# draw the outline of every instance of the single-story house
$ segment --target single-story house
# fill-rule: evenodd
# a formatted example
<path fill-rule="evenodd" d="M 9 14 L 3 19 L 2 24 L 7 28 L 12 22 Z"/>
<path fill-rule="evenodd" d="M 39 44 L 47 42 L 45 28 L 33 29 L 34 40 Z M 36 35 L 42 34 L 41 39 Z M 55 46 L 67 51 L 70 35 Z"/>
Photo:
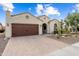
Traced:
<path fill-rule="evenodd" d="M 23 36 L 33 35 L 37 35 L 49 33 L 53 33 L 54 29 L 55 26 L 53 25 L 55 25 L 59 26 L 59 21 L 57 20 L 50 20 L 50 18 L 45 15 L 36 17 L 36 16 L 31 15 L 33 14 L 27 13 L 22 13 L 14 15 L 11 15 L 9 11 L 6 11 L 6 24 L 5 37 L 10 37 Z"/>

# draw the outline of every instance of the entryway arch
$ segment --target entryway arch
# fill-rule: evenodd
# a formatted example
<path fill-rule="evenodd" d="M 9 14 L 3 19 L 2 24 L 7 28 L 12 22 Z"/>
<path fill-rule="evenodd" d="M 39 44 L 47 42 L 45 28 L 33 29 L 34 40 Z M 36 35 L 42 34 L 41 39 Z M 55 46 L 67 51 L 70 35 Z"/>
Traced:
<path fill-rule="evenodd" d="M 57 34 L 58 33 L 57 28 L 57 24 L 55 22 L 54 27 L 54 34 Z"/>
<path fill-rule="evenodd" d="M 46 34 L 47 32 L 47 25 L 48 24 L 44 23 L 42 25 L 42 30 L 43 34 Z"/>

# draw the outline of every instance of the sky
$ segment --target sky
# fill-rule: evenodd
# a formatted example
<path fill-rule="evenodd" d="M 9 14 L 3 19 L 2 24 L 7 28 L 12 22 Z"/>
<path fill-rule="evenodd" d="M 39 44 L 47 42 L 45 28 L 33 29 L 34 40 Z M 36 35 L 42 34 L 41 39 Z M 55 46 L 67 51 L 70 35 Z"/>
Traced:
<path fill-rule="evenodd" d="M 10 10 L 12 15 L 14 15 L 14 14 L 19 14 L 20 13 L 26 12 L 26 13 L 28 12 L 28 13 L 30 13 L 35 16 L 47 15 L 50 19 L 57 19 L 60 20 L 60 19 L 63 19 L 64 20 L 69 13 L 72 13 L 75 12 L 75 10 L 78 10 L 79 11 L 79 4 L 78 3 L 13 3 L 12 5 L 11 4 L 7 6 L 11 8 L 12 7 L 12 10 Z M 6 18 L 6 15 L 5 14 L 7 13 L 5 11 L 6 11 L 6 8 L 5 9 L 3 5 L 0 5 L 0 21 L 3 25 L 5 25 L 5 20 L 7 20 L 5 19 Z M 6 5 L 6 4 L 5 4 Z M 11 5 L 11 6 L 10 6 Z"/>

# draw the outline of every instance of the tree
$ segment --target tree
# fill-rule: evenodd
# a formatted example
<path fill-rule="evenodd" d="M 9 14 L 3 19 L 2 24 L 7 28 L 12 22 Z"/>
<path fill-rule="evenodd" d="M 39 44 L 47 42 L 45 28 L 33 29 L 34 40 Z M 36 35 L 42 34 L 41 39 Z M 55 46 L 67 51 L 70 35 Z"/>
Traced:
<path fill-rule="evenodd" d="M 70 14 L 69 13 L 65 20 L 66 24 L 69 26 L 75 26 L 77 30 L 77 28 L 79 23 L 79 13 L 75 13 L 77 12 Z"/>

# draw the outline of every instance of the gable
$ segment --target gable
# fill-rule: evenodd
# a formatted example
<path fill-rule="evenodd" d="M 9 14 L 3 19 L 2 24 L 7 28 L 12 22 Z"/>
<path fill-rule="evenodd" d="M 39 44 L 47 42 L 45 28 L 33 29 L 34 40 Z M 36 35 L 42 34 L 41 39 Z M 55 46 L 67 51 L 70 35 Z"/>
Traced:
<path fill-rule="evenodd" d="M 45 23 L 47 23 L 50 19 L 45 15 L 37 17 L 39 18 Z"/>
<path fill-rule="evenodd" d="M 10 19 L 8 21 L 11 23 L 21 23 L 34 24 L 41 24 L 43 22 L 41 20 L 32 15 L 28 13 L 21 13 L 23 14 L 13 15 L 12 15 Z"/>

